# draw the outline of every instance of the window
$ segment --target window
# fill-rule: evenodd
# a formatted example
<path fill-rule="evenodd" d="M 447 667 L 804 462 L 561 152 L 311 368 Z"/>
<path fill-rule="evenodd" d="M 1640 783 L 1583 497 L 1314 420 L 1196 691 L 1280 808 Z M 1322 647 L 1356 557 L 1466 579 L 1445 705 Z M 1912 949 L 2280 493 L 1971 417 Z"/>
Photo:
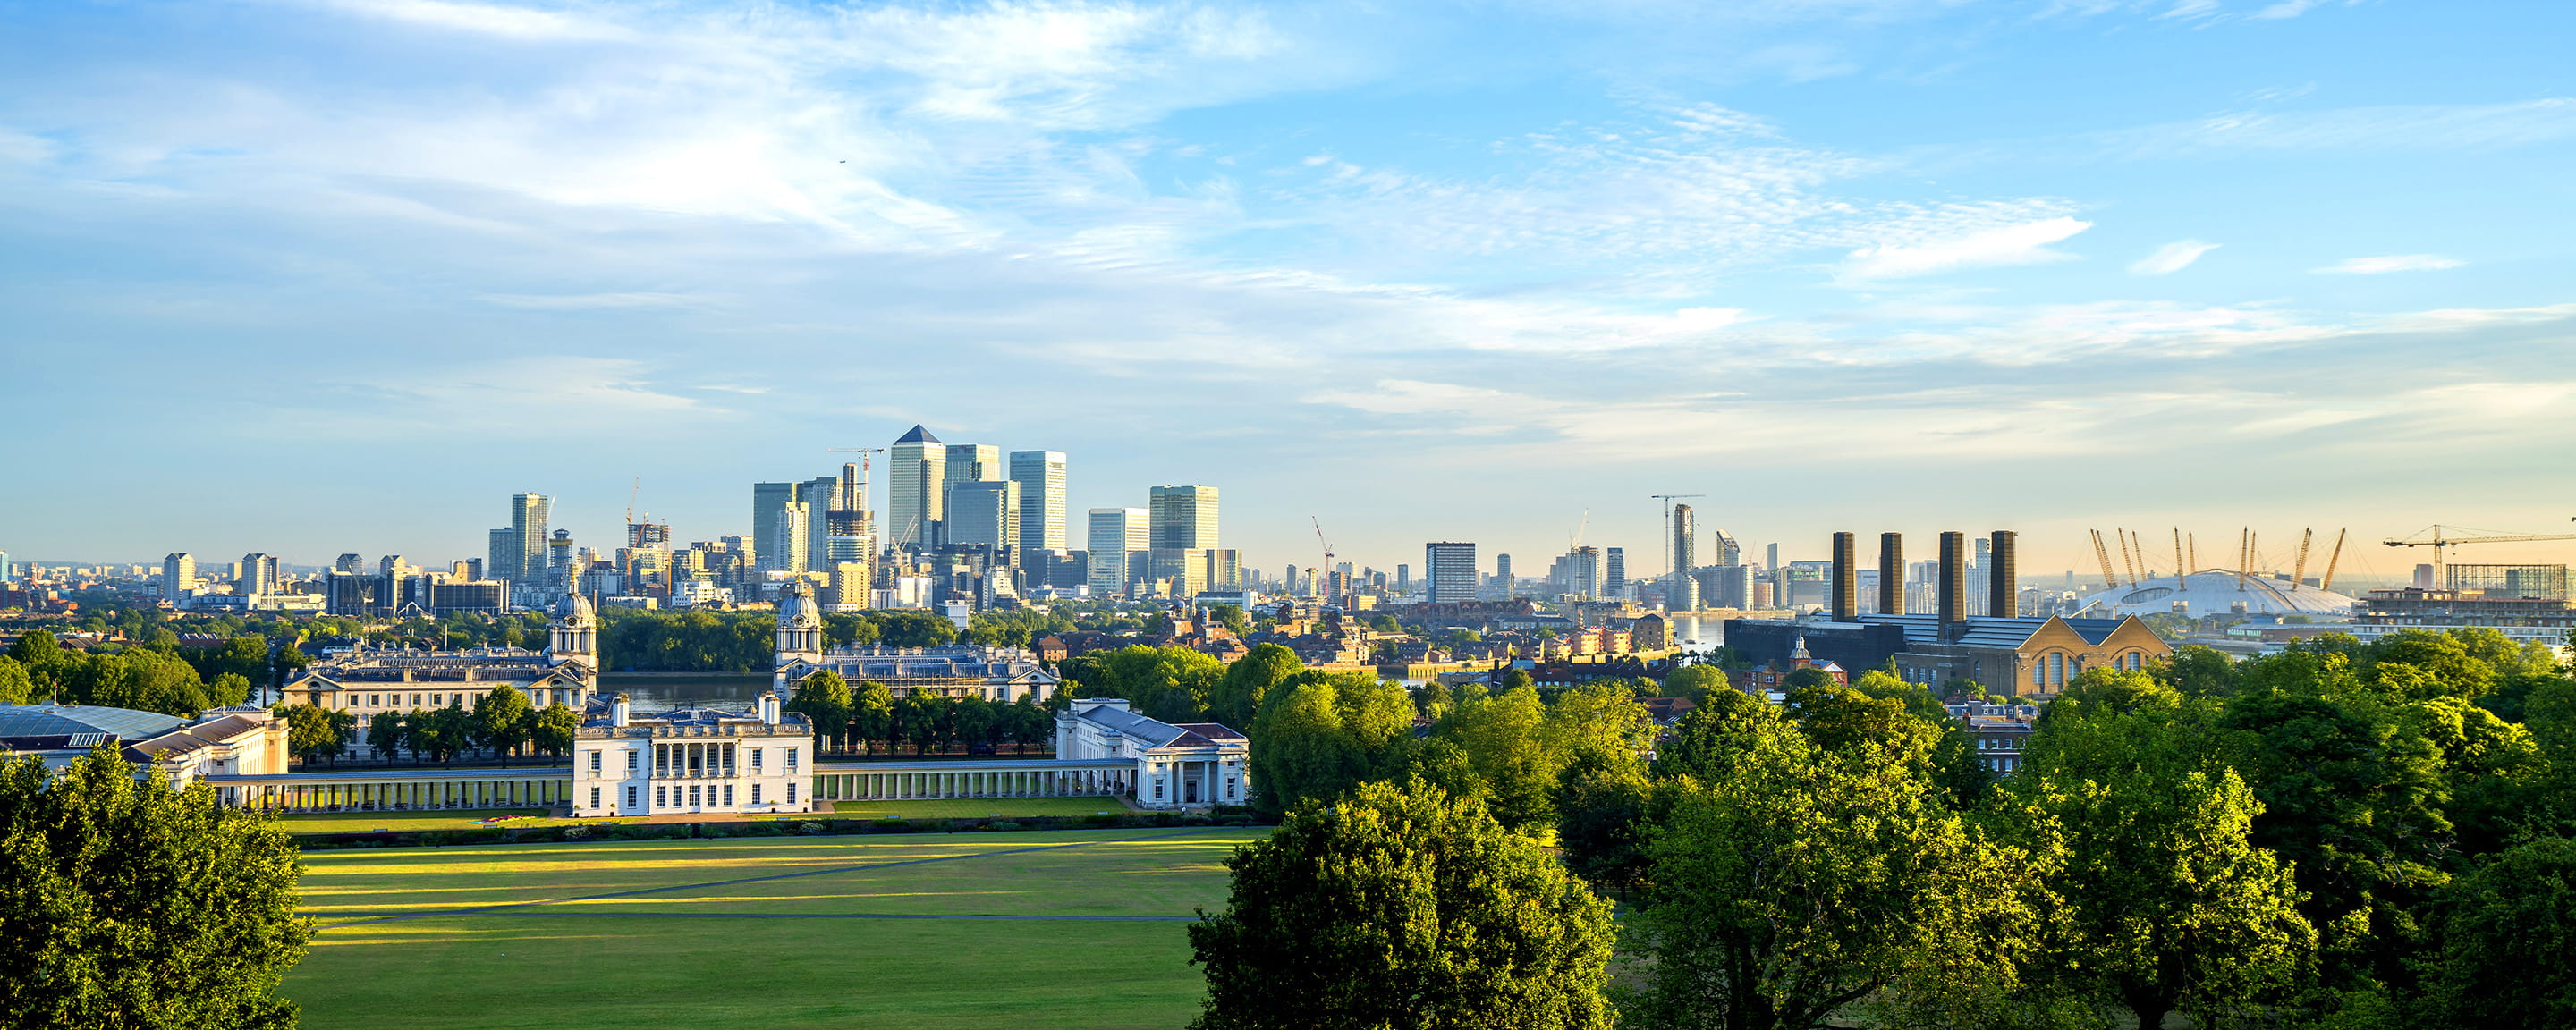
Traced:
<path fill-rule="evenodd" d="M 444 694 L 431 694 L 431 704 L 434 706 L 444 706 Z"/>
<path fill-rule="evenodd" d="M 640 788 L 633 786 L 626 787 L 626 807 L 631 808 L 635 807 L 637 803 L 638 793 Z"/>
<path fill-rule="evenodd" d="M 796 799 L 796 784 L 791 782 L 786 785 L 786 803 L 791 804 L 795 803 Z"/>
<path fill-rule="evenodd" d="M 2036 687 L 2045 685 L 2046 656 L 2042 656 L 2037 660 L 2033 662 L 2031 673 L 2031 684 Z"/>
<path fill-rule="evenodd" d="M 1161 800 L 1164 796 L 1164 785 L 1158 780 L 1155 784 L 1152 797 L 1156 800 Z"/>
<path fill-rule="evenodd" d="M 723 798 L 722 804 L 729 806 L 733 804 L 733 786 L 729 784 L 723 786 L 722 790 Z"/>
<path fill-rule="evenodd" d="M 593 751 L 589 753 L 588 767 L 591 772 L 596 773 L 602 771 L 602 753 L 598 751 Z"/>
<path fill-rule="evenodd" d="M 663 807 L 667 805 L 667 796 L 666 792 L 667 788 L 663 786 L 657 786 L 655 796 L 655 808 Z"/>
<path fill-rule="evenodd" d="M 794 773 L 798 765 L 798 748 L 790 747 L 785 750 L 785 768 L 790 774 Z"/>
<path fill-rule="evenodd" d="M 1236 796 L 1236 778 L 1230 775 L 1225 778 L 1225 795 L 1230 798 Z"/>
<path fill-rule="evenodd" d="M 750 748 L 749 753 L 749 768 L 755 771 L 761 770 L 763 766 L 763 748 Z"/>
<path fill-rule="evenodd" d="M 688 788 L 689 805 L 694 806 L 702 805 L 701 787 L 693 785 Z"/>
<path fill-rule="evenodd" d="M 367 704 L 372 707 L 381 706 L 381 702 L 380 695 L 368 695 Z"/>
<path fill-rule="evenodd" d="M 626 761 L 626 768 L 630 773 L 638 770 L 640 756 L 638 752 L 630 750 L 625 753 Z"/>
<path fill-rule="evenodd" d="M 749 796 L 751 804 L 757 805 L 762 803 L 761 798 L 761 792 L 762 788 L 760 784 L 755 783 L 750 786 L 750 791 Z M 753 753 L 757 754 L 757 750 Z"/>
<path fill-rule="evenodd" d="M 601 801 L 601 789 L 597 787 L 592 787 L 589 791 L 589 807 L 594 808 L 600 807 Z"/>

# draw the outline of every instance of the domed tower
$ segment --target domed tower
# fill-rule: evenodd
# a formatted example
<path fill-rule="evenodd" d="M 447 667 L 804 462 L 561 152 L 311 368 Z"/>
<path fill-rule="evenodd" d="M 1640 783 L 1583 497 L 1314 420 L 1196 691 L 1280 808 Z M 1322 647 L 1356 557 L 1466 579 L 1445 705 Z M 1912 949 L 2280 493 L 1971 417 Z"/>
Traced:
<path fill-rule="evenodd" d="M 795 661 L 820 662 L 824 651 L 823 621 L 810 584 L 802 579 L 790 583 L 778 606 L 775 664 L 782 668 Z"/>
<path fill-rule="evenodd" d="M 555 606 L 546 655 L 549 665 L 560 665 L 576 661 L 591 668 L 597 668 L 596 643 L 596 620 L 594 607 L 587 598 L 576 592 L 568 592 Z"/>

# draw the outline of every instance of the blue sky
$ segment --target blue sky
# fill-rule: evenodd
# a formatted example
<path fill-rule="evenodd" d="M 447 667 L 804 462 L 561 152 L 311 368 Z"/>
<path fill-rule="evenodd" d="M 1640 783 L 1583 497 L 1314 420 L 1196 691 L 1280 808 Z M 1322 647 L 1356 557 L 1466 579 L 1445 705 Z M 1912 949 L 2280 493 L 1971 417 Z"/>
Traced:
<path fill-rule="evenodd" d="M 2435 521 L 2529 532 L 2565 525 L 2576 378 L 2576 174 L 2576 6 L 2391 0 L 1874 0 L 1441 4 L 621 4 L 315 0 L 310 2 L 0 3 L 0 334 L 15 425 L 0 544 L 21 558 L 147 560 L 163 552 L 475 556 L 511 491 L 547 492 L 580 539 L 610 542 L 631 481 L 684 540 L 746 531 L 749 482 L 828 474 L 836 446 L 881 446 L 917 421 L 949 440 L 1070 451 L 1076 507 L 1140 504 L 1150 484 L 1202 481 L 1225 489 L 1225 536 L 1264 569 L 1309 559 L 1318 515 L 1345 556 L 1389 568 L 1432 539 L 1470 539 L 1538 566 L 1590 516 L 1586 540 L 1658 561 L 1656 493 L 1703 493 L 1701 523 L 1814 557 L 1827 530 L 2021 529 L 2038 572 L 2090 563 L 2086 526 L 2290 539 L 2307 524 L 2391 537 Z M 2419 555 L 2368 548 L 2362 570 L 2395 573 Z M 2485 557 L 2567 560 L 2555 544 Z"/>

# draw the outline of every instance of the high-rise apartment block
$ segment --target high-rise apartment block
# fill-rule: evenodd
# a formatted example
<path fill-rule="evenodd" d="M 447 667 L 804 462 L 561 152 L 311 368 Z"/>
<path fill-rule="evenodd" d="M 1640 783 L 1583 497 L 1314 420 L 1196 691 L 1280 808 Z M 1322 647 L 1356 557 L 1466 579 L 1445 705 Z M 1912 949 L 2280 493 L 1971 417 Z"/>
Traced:
<path fill-rule="evenodd" d="M 271 555 L 255 553 L 244 556 L 238 568 L 236 590 L 238 594 L 254 596 L 278 592 L 281 584 L 279 559 Z"/>
<path fill-rule="evenodd" d="M 163 597 L 174 605 L 179 605 L 198 591 L 198 584 L 196 564 L 193 554 L 182 552 L 168 554 L 164 559 L 161 585 Z"/>
<path fill-rule="evenodd" d="M 1476 600 L 1478 573 L 1475 544 L 1470 542 L 1432 542 L 1425 545 L 1425 579 L 1429 586 L 1428 601 L 1435 604 L 1454 603 Z"/>
<path fill-rule="evenodd" d="M 486 564 L 486 575 L 528 583 L 539 582 L 546 567 L 544 547 L 548 535 L 551 501 L 544 494 L 524 493 L 510 497 L 510 525 L 504 529 L 495 529 L 489 535 Z"/>
<path fill-rule="evenodd" d="M 1071 547 L 1068 522 L 1066 456 L 1062 451 L 1012 451 L 1009 456 L 1010 479 L 1018 488 L 1019 546 L 1033 550 L 1064 550 Z"/>
<path fill-rule="evenodd" d="M 1611 599 L 1622 598 L 1626 595 L 1627 581 L 1625 568 L 1624 547 L 1610 547 L 1605 550 L 1603 574 L 1603 598 Z"/>
<path fill-rule="evenodd" d="M 889 480 L 886 515 L 886 533 L 891 544 L 910 549 L 924 548 L 936 541 L 947 483 L 947 447 L 919 424 L 895 441 L 889 453 Z"/>
<path fill-rule="evenodd" d="M 1671 527 L 1672 575 L 1677 579 L 1682 578 L 1697 567 L 1695 510 L 1689 504 L 1676 504 L 1672 506 Z"/>
<path fill-rule="evenodd" d="M 1087 511 L 1087 539 L 1090 590 L 1093 596 L 1107 596 L 1121 593 L 1144 576 L 1146 556 L 1151 547 L 1148 508 L 1094 508 Z"/>

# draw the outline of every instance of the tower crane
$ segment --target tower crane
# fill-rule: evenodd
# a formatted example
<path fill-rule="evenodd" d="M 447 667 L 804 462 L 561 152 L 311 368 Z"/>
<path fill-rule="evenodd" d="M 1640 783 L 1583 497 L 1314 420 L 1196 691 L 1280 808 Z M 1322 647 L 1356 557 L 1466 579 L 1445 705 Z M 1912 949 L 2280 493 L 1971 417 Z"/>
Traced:
<path fill-rule="evenodd" d="M 1319 516 L 1310 516 L 1322 550 L 1323 560 L 1318 572 L 1323 579 L 1320 593 L 1324 602 L 1328 604 L 1338 603 L 1334 598 L 1332 588 L 1335 556 L 1332 544 L 1321 529 Z"/>
<path fill-rule="evenodd" d="M 2384 545 L 2392 547 L 2428 546 L 2433 548 L 2432 569 L 2434 588 L 2444 589 L 2448 547 L 2464 544 L 2576 540 L 2576 534 L 2525 534 L 2466 536 L 2445 536 L 2446 531 L 2461 529 L 2437 524 L 2419 531 L 2408 538 L 2383 541 Z M 2428 534 L 2430 539 L 2419 540 L 2412 537 Z"/>

